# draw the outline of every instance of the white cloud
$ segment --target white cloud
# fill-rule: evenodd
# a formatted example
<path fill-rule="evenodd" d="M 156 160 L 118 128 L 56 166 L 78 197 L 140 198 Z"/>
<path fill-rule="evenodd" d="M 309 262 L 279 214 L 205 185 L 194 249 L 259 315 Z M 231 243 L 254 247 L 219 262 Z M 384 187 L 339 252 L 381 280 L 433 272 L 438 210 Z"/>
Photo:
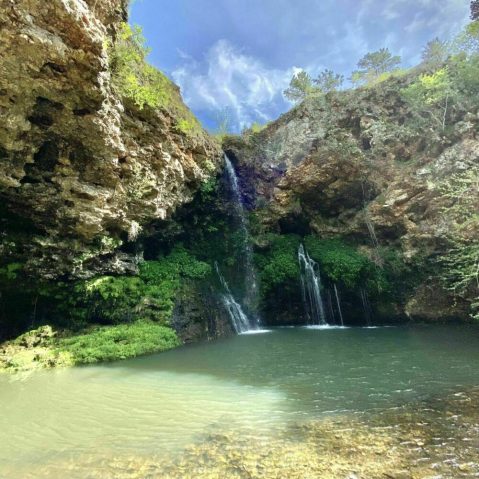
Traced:
<path fill-rule="evenodd" d="M 292 76 L 299 69 L 294 67 L 284 70 L 269 68 L 256 58 L 245 54 L 229 42 L 225 40 L 219 40 L 211 48 L 202 62 L 190 60 L 184 57 L 188 61 L 172 72 L 173 79 L 180 85 L 185 102 L 194 110 L 201 110 L 213 112 L 227 108 L 233 113 L 236 126 L 241 128 L 249 125 L 255 121 L 266 121 L 273 118 L 277 113 L 275 106 L 284 102 L 282 94 L 287 87 Z"/>

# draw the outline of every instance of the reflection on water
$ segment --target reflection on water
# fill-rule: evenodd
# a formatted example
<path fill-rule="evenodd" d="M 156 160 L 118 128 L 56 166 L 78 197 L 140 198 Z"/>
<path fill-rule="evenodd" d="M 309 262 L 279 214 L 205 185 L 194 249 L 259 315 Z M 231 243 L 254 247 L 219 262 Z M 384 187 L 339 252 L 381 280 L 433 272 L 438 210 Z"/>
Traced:
<path fill-rule="evenodd" d="M 79 477 L 118 478 L 161 477 L 309 477 L 296 474 L 309 468 L 321 477 L 344 477 L 353 472 L 352 462 L 376 463 L 369 472 L 357 466 L 359 477 L 375 477 L 371 471 L 399 469 L 421 463 L 420 451 L 427 447 L 428 462 L 423 463 L 428 472 L 436 461 L 438 469 L 448 463 L 458 473 L 475 471 L 468 448 L 477 446 L 479 394 L 471 388 L 479 384 L 479 330 L 475 328 L 403 328 L 326 330 L 280 329 L 267 334 L 241 336 L 211 344 L 196 345 L 167 353 L 109 365 L 39 373 L 22 382 L 0 377 L 0 479 Z M 452 394 L 458 391 L 468 391 L 467 399 Z M 404 456 L 419 448 L 418 456 Z"/>

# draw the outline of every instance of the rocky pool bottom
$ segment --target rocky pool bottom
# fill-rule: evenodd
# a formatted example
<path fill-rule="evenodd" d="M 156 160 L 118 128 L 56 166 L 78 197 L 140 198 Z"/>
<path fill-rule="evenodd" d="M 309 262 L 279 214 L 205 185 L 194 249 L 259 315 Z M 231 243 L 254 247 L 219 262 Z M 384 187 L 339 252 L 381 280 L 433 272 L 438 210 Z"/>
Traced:
<path fill-rule="evenodd" d="M 317 478 L 382 479 L 479 477 L 479 328 L 464 327 L 434 327 L 316 330 L 302 328 L 275 330 L 268 334 L 242 336 L 114 364 L 37 373 L 24 380 L 0 378 L 0 478 L 23 478 L 127 478 Z"/>

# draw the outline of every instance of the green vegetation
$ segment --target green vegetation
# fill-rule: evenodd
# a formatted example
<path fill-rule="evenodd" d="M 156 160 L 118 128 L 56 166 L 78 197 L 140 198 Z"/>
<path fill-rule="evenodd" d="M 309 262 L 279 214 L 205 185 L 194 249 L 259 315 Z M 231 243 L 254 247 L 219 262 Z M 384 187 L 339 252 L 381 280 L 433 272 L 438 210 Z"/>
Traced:
<path fill-rule="evenodd" d="M 445 255 L 441 257 L 440 262 L 442 266 L 442 278 L 447 288 L 459 296 L 464 295 L 472 298 L 471 309 L 471 316 L 479 320 L 479 241 L 477 237 L 477 224 L 479 224 L 479 170 L 476 165 L 471 164 L 469 169 L 445 179 L 439 187 L 439 193 L 453 204 L 443 210 L 448 226 L 448 232 L 447 236 L 450 246 Z"/>
<path fill-rule="evenodd" d="M 333 282 L 342 284 L 349 289 L 355 289 L 362 285 L 368 285 L 371 289 L 384 287 L 382 283 L 382 276 L 378 274 L 378 267 L 366 256 L 358 252 L 356 248 L 349 245 L 340 239 L 319 239 L 313 236 L 309 236 L 305 238 L 305 246 L 309 254 L 320 266 L 321 271 Z"/>
<path fill-rule="evenodd" d="M 174 300 L 184 280 L 203 280 L 212 272 L 209 265 L 196 259 L 184 248 L 178 244 L 169 254 L 152 261 L 146 261 L 140 264 L 140 273 L 136 276 L 104 276 L 74 283 L 54 282 L 39 284 L 28 284 L 21 275 L 22 265 L 11 263 L 0 269 L 0 280 L 5 298 L 23 305 L 20 312 L 29 321 L 28 325 L 19 324 L 19 328 L 32 329 L 37 316 L 42 323 L 46 320 L 59 332 L 54 334 L 51 327 L 45 326 L 22 335 L 16 340 L 7 344 L 5 355 L 0 349 L 0 368 L 23 370 L 60 365 L 80 364 L 128 358 L 148 353 L 162 351 L 179 345 L 179 340 L 169 325 L 174 306 Z M 17 293 L 18 281 L 22 281 L 23 289 Z"/>
<path fill-rule="evenodd" d="M 174 305 L 174 299 L 182 278 L 193 279 L 203 279 L 211 272 L 211 268 L 208 264 L 198 261 L 181 246 L 177 246 L 170 254 L 156 261 L 146 261 L 140 265 L 140 272 L 138 276 L 103 276 L 78 284 L 75 288 L 76 298 L 75 311 L 82 314 L 87 323 L 93 320 L 100 323 L 115 324 L 132 321 L 140 318 L 147 319 L 166 324 L 171 316 Z"/>
<path fill-rule="evenodd" d="M 142 355 L 169 350 L 181 344 L 175 332 L 171 328 L 152 322 L 143 320 L 132 323 L 106 327 L 93 326 L 76 333 L 65 331 L 56 331 L 50 326 L 44 326 L 26 333 L 13 340 L 2 345 L 0 349 L 0 371 L 29 371 L 57 366 L 69 366 L 124 359 L 136 357 Z"/>
<path fill-rule="evenodd" d="M 180 342 L 175 332 L 170 328 L 147 321 L 138 321 L 138 322 L 110 327 L 98 327 L 81 334 L 54 340 L 52 345 L 55 351 L 68 355 L 73 364 L 88 364 L 105 361 L 111 361 L 130 358 L 151 353 L 165 351 L 179 346 Z"/>
<path fill-rule="evenodd" d="M 305 99 L 318 93 L 318 90 L 314 88 L 312 78 L 307 72 L 303 70 L 295 74 L 292 78 L 289 87 L 283 92 L 286 98 L 293 102 L 299 102 Z"/>
<path fill-rule="evenodd" d="M 132 101 L 140 109 L 147 107 L 168 110 L 177 120 L 177 129 L 181 132 L 187 134 L 195 134 L 201 132 L 201 126 L 195 117 L 183 103 L 177 86 L 162 73 L 147 62 L 147 57 L 151 50 L 145 46 L 146 41 L 139 26 L 131 27 L 128 23 L 123 23 L 114 44 L 106 46 L 109 54 L 113 83 L 122 95 Z"/>
<path fill-rule="evenodd" d="M 472 0 L 471 3 L 471 19 L 474 20 L 479 20 L 479 0 Z"/>
<path fill-rule="evenodd" d="M 352 82 L 357 85 L 366 84 L 373 84 L 381 81 L 388 77 L 393 72 L 397 69 L 401 61 L 400 56 L 393 56 L 387 48 L 381 48 L 380 50 L 366 54 L 358 63 L 359 70 L 353 71 L 351 78 Z"/>
<path fill-rule="evenodd" d="M 432 120 L 441 125 L 443 130 L 445 128 L 448 106 L 453 93 L 453 86 L 447 66 L 430 74 L 422 74 L 417 81 L 413 83 L 403 90 L 403 96 L 412 108 L 419 112 L 426 112 Z"/>
<path fill-rule="evenodd" d="M 307 236 L 303 241 L 310 256 L 319 264 L 321 272 L 327 281 L 338 283 L 350 290 L 356 290 L 362 286 L 366 286 L 371 293 L 378 294 L 389 290 L 389 279 L 405 273 L 405 266 L 402 260 L 388 251 L 384 250 L 384 268 L 379 267 L 366 255 L 358 251 L 357 247 L 348 244 L 340 238 L 330 239 L 321 239 L 315 236 Z M 266 296 L 275 291 L 282 291 L 286 288 L 297 289 L 299 283 L 298 248 L 302 241 L 300 236 L 292 234 L 285 234 L 281 235 L 270 233 L 257 239 L 261 245 L 260 251 L 256 255 L 256 261 L 260 274 L 262 295 Z"/>
<path fill-rule="evenodd" d="M 449 55 L 448 51 L 448 47 L 447 43 L 442 41 L 438 38 L 435 38 L 427 43 L 423 50 L 422 55 L 422 65 L 429 69 L 437 69 L 441 67 L 446 61 Z"/>
<path fill-rule="evenodd" d="M 475 21 L 467 26 L 461 34 L 449 45 L 436 39 L 428 43 L 423 55 L 423 64 L 431 71 L 421 75 L 407 87 L 402 90 L 403 96 L 416 116 L 416 121 L 430 122 L 430 120 L 445 130 L 449 115 L 456 110 L 465 110 L 469 111 L 479 105 L 479 99 L 477 93 L 479 86 L 479 21 Z"/>
<path fill-rule="evenodd" d="M 262 249 L 261 253 L 257 254 L 255 258 L 260 274 L 262 296 L 266 296 L 279 287 L 283 288 L 292 286 L 294 290 L 298 287 L 299 273 L 299 269 L 297 257 L 297 253 L 301 240 L 300 236 L 294 235 L 281 235 L 270 233 L 261 238 L 261 242 L 265 245 Z"/>
<path fill-rule="evenodd" d="M 344 77 L 328 69 L 321 71 L 317 78 L 313 79 L 307 72 L 301 71 L 295 74 L 291 80 L 289 87 L 283 92 L 286 98 L 293 102 L 298 102 L 310 97 L 318 96 L 326 94 L 330 92 L 338 90 L 342 85 L 344 81 Z"/>

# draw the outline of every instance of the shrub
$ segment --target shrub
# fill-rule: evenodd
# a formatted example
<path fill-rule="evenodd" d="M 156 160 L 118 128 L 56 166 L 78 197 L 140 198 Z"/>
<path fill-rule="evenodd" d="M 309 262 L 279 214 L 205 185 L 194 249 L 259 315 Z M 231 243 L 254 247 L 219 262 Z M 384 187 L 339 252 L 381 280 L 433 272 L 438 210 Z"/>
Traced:
<path fill-rule="evenodd" d="M 260 270 L 261 289 L 264 296 L 279 286 L 284 286 L 290 283 L 298 284 L 299 276 L 299 269 L 297 257 L 297 253 L 300 243 L 300 237 L 296 235 L 280 235 L 271 233 L 260 239 L 268 245 L 262 253 L 256 255 L 256 261 Z"/>
<path fill-rule="evenodd" d="M 331 281 L 341 283 L 350 289 L 355 289 L 369 280 L 376 277 L 376 267 L 369 258 L 359 252 L 353 247 L 338 239 L 319 239 L 313 236 L 309 236 L 305 238 L 305 246 L 309 254 L 320 266 L 321 272 L 325 274 Z"/>

